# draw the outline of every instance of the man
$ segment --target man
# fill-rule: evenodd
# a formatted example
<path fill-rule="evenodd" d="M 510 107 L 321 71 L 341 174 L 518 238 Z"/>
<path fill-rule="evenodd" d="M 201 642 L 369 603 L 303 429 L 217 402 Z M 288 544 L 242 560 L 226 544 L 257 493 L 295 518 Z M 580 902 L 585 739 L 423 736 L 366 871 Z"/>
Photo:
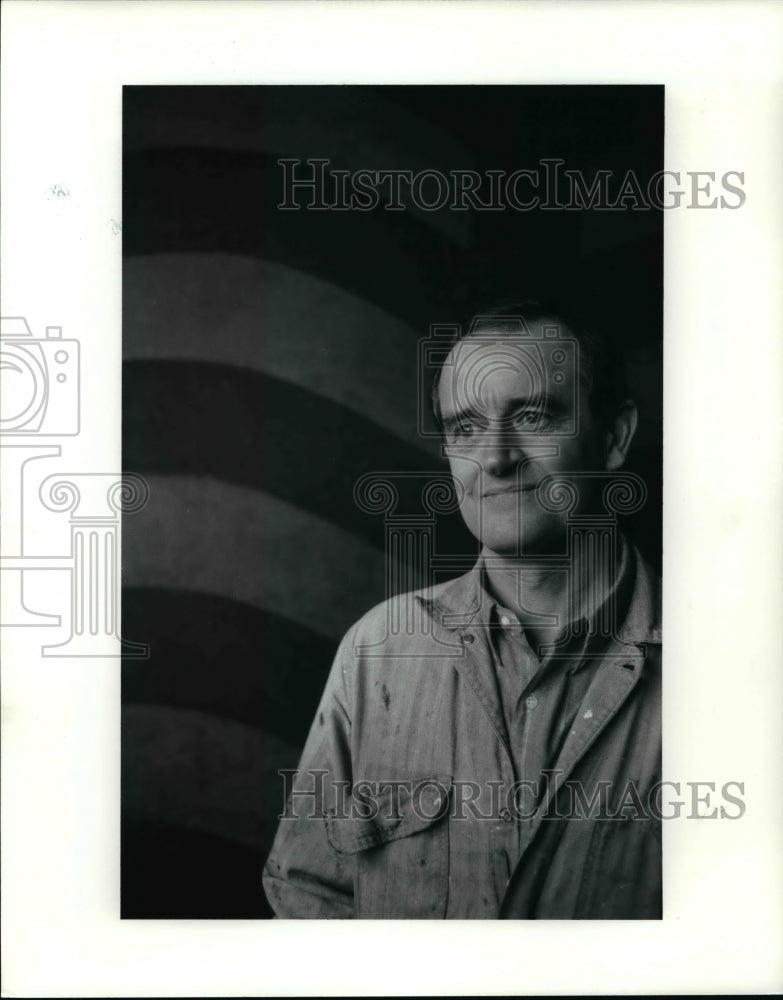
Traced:
<path fill-rule="evenodd" d="M 368 612 L 344 637 L 319 706 L 264 875 L 267 896 L 278 917 L 433 918 L 659 918 L 661 914 L 660 811 L 660 624 L 657 580 L 638 552 L 618 531 L 613 508 L 627 509 L 643 499 L 643 483 L 620 471 L 634 435 L 638 413 L 627 395 L 620 364 L 605 342 L 554 308 L 521 302 L 484 312 L 450 348 L 433 382 L 433 401 L 463 518 L 481 545 L 478 562 L 465 576 L 390 600 Z"/>

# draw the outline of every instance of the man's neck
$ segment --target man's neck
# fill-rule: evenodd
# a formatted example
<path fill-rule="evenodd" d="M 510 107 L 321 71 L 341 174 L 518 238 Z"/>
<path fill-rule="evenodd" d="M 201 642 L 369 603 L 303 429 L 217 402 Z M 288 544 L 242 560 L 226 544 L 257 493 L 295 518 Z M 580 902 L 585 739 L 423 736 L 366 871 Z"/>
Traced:
<path fill-rule="evenodd" d="M 572 566 L 566 571 L 546 565 L 544 560 L 537 566 L 534 558 L 504 557 L 485 549 L 482 552 L 488 588 L 494 599 L 517 615 L 533 648 L 552 642 L 558 631 L 574 616 L 589 615 L 606 600 L 611 583 L 598 579 L 595 572 L 585 571 L 585 566 Z M 617 570 L 613 566 L 612 579 Z"/>

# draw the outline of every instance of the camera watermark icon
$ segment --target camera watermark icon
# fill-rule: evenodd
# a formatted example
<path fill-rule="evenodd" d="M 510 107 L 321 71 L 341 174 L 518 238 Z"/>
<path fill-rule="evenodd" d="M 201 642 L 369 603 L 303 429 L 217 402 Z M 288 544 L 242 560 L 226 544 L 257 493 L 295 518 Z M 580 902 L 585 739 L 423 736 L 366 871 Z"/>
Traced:
<path fill-rule="evenodd" d="M 6 317 L 0 321 L 0 434 L 5 435 L 73 436 L 79 434 L 79 342 L 74 339 L 63 339 L 61 327 L 47 326 L 44 339 L 34 337 L 24 317 Z"/>
<path fill-rule="evenodd" d="M 424 478 L 418 510 L 403 509 L 400 500 L 415 473 L 381 471 L 363 476 L 356 484 L 353 497 L 361 511 L 383 515 L 387 587 L 387 630 L 383 640 L 356 650 L 367 655 L 388 655 L 388 639 L 404 634 L 432 635 L 445 650 L 424 655 L 462 656 L 465 636 L 456 632 L 475 626 L 481 597 L 471 613 L 451 611 L 441 620 L 452 636 L 431 628 L 427 607 L 437 583 L 478 567 L 476 552 L 457 556 L 439 554 L 435 542 L 437 516 L 459 510 L 467 528 L 482 545 L 481 570 L 509 573 L 511 559 L 517 578 L 518 626 L 556 630 L 539 651 L 568 659 L 581 657 L 572 641 L 581 637 L 617 639 L 618 625 L 614 589 L 622 553 L 617 516 L 633 514 L 647 501 L 646 484 L 635 474 L 602 468 L 596 457 L 596 427 L 581 420 L 592 384 L 592 360 L 588 350 L 558 319 L 556 311 L 531 301 L 528 314 L 497 312 L 475 316 L 466 332 L 459 324 L 434 324 L 419 345 L 418 432 L 424 437 L 439 437 L 451 471 Z M 524 582 L 533 571 L 562 577 L 562 590 L 567 599 L 566 612 L 546 613 L 527 607 Z M 432 504 L 436 482 L 443 498 L 439 505 Z M 438 429 L 431 430 L 427 416 L 430 406 Z"/>
<path fill-rule="evenodd" d="M 460 434 L 461 427 L 469 420 L 482 422 L 487 410 L 487 394 L 491 379 L 499 373 L 509 373 L 518 381 L 525 403 L 502 419 L 493 432 L 492 444 L 524 431 L 526 435 L 546 433 L 547 438 L 561 439 L 575 437 L 579 432 L 580 396 L 582 387 L 580 376 L 580 342 L 558 323 L 546 322 L 529 324 L 522 315 L 477 315 L 464 335 L 461 324 L 431 324 L 428 337 L 418 343 L 418 433 L 425 439 L 443 439 L 445 453 L 461 453 L 481 446 L 481 438 Z M 550 419 L 550 402 L 557 397 L 557 420 Z M 441 407 L 444 395 L 449 401 L 449 415 L 445 420 Z M 433 430 L 428 419 L 432 410 L 440 427 Z"/>
<path fill-rule="evenodd" d="M 63 615 L 49 613 L 58 570 L 69 575 L 68 601 L 70 606 L 69 632 L 65 639 L 40 647 L 45 657 L 149 657 L 147 645 L 128 642 L 120 636 L 120 515 L 141 509 L 148 501 L 149 491 L 146 481 L 136 474 L 42 473 L 39 462 L 61 457 L 62 446 L 47 439 L 75 435 L 80 433 L 80 398 L 79 341 L 62 337 L 62 327 L 46 327 L 46 337 L 35 339 L 24 317 L 2 318 L 2 341 L 0 345 L 0 377 L 2 384 L 0 456 L 3 470 L 2 545 L 0 568 L 2 595 L 0 627 L 62 627 Z M 68 511 L 69 536 L 65 545 L 52 541 L 49 518 L 40 519 L 43 512 L 59 517 Z"/>

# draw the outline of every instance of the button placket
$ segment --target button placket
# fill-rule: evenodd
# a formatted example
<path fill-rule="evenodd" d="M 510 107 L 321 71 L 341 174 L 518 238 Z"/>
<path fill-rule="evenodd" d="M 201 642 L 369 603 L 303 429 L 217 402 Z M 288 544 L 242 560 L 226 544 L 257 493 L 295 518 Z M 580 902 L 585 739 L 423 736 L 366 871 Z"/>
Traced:
<path fill-rule="evenodd" d="M 511 783 L 515 780 L 515 772 L 513 756 L 499 702 L 487 677 L 483 676 L 489 672 L 484 668 L 481 643 L 476 642 L 484 637 L 473 631 L 459 631 L 459 640 L 464 647 L 472 647 L 469 653 L 466 648 L 461 658 L 455 660 L 453 665 L 455 670 L 462 675 L 477 698 L 479 704 L 488 718 L 503 750 L 500 766 L 503 781 Z"/>

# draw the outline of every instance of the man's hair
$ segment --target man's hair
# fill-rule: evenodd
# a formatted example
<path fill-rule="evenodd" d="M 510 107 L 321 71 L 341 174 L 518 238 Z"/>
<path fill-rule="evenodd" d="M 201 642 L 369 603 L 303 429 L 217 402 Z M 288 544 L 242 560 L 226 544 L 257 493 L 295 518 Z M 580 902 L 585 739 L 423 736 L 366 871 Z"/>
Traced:
<path fill-rule="evenodd" d="M 544 320 L 554 321 L 566 329 L 579 344 L 580 378 L 588 393 L 588 404 L 591 412 L 605 425 L 609 424 L 622 404 L 628 399 L 628 388 L 623 354 L 608 336 L 586 326 L 576 309 L 552 301 L 532 300 L 499 301 L 474 314 L 481 319 L 484 332 L 490 327 L 482 321 L 486 319 L 520 317 L 529 327 Z M 443 429 L 439 390 L 443 369 L 442 362 L 434 373 L 431 392 L 431 403 L 437 426 Z M 480 336 L 469 323 L 460 328 L 443 356 L 444 362 L 456 344 L 473 336 Z M 503 336 L 502 328 L 506 324 L 499 324 L 499 337 Z"/>

